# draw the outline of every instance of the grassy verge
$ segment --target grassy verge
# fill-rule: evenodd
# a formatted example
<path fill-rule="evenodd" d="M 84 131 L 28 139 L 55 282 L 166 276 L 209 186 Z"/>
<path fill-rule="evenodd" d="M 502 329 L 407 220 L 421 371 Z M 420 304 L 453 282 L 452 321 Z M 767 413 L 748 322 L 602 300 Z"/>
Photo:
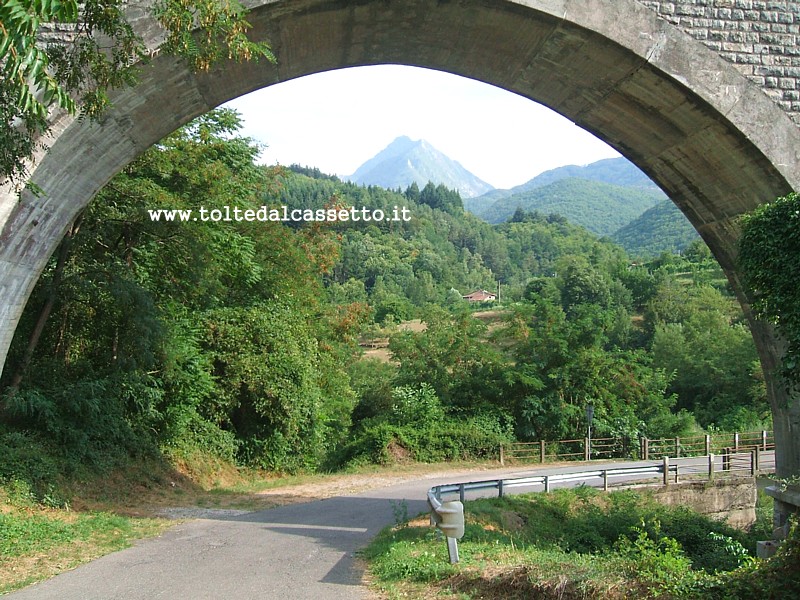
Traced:
<path fill-rule="evenodd" d="M 603 494 L 588 488 L 470 502 L 466 508 L 467 531 L 459 546 L 461 562 L 450 566 L 443 537 L 422 518 L 383 531 L 363 553 L 374 589 L 386 598 L 501 599 L 574 599 L 683 598 L 687 599 L 800 598 L 800 583 L 797 533 L 777 558 L 762 562 L 752 558 L 756 540 L 767 525 L 759 524 L 751 535 L 740 532 L 686 509 L 659 506 L 647 496 L 628 491 Z"/>
<path fill-rule="evenodd" d="M 76 512 L 64 506 L 60 508 L 46 506 L 36 503 L 17 493 L 0 492 L 0 595 L 47 578 L 105 554 L 127 547 L 135 540 L 156 535 L 168 527 L 169 523 L 162 519 L 139 518 L 119 515 L 108 512 Z"/>

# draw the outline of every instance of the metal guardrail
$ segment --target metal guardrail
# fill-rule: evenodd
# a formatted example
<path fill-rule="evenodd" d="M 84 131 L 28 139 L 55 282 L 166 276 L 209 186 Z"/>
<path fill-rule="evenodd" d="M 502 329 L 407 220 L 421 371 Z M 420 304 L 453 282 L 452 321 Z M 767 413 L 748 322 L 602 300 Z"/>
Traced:
<path fill-rule="evenodd" d="M 659 462 L 645 465 L 619 466 L 566 473 L 547 474 L 436 485 L 428 490 L 428 502 L 431 507 L 431 524 L 440 523 L 440 517 L 436 514 L 445 496 L 457 494 L 459 501 L 463 504 L 467 492 L 474 491 L 497 490 L 498 497 L 503 497 L 508 489 L 541 486 L 544 492 L 550 492 L 553 484 L 578 482 L 592 484 L 602 482 L 603 489 L 607 491 L 612 480 L 625 477 L 630 483 L 637 483 L 647 479 L 660 479 L 662 485 L 670 485 L 673 481 L 678 484 L 680 476 L 703 476 L 711 480 L 718 476 L 754 475 L 774 469 L 774 452 L 764 452 L 757 446 L 748 452 L 725 452 L 721 455 L 710 454 L 706 456 L 678 459 L 662 458 Z M 459 561 L 456 540 L 448 537 L 448 549 L 453 563 Z"/>
<path fill-rule="evenodd" d="M 585 483 L 595 479 L 603 480 L 605 490 L 613 478 L 623 477 L 658 478 L 664 478 L 664 463 L 650 466 L 622 467 L 559 474 L 537 475 L 519 478 L 484 480 L 435 486 L 429 490 L 428 495 L 435 498 L 440 502 L 445 495 L 458 493 L 460 501 L 464 502 L 466 492 L 494 489 L 498 490 L 498 497 L 503 497 L 506 490 L 521 487 L 542 486 L 545 492 L 549 492 L 554 484 L 580 481 Z M 678 475 L 678 464 L 667 464 L 667 473 Z"/>
<path fill-rule="evenodd" d="M 702 457 L 695 457 L 680 459 L 672 459 L 665 457 L 659 462 L 644 466 L 638 465 L 627 467 L 622 466 L 567 473 L 528 476 L 519 478 L 497 479 L 438 485 L 429 490 L 440 502 L 443 495 L 458 493 L 460 499 L 463 503 L 467 491 L 497 489 L 499 498 L 503 496 L 505 491 L 516 487 L 527 487 L 542 486 L 545 492 L 550 491 L 553 484 L 580 481 L 587 484 L 599 479 L 606 490 L 613 479 L 623 477 L 638 481 L 645 479 L 660 478 L 663 485 L 669 485 L 672 480 L 678 481 L 681 475 L 701 475 L 713 480 L 716 476 L 742 474 L 751 475 L 771 471 L 774 466 L 774 454 L 756 449 L 748 452 L 713 454 Z"/>

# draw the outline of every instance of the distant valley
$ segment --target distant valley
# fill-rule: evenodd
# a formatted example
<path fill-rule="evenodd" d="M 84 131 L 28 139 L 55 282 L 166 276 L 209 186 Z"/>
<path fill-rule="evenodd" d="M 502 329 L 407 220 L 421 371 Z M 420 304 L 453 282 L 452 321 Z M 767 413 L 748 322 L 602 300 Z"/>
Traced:
<path fill-rule="evenodd" d="M 625 158 L 604 159 L 584 166 L 568 165 L 543 172 L 525 183 L 508 190 L 495 189 L 424 140 L 415 141 L 403 136 L 396 139 L 377 155 L 364 163 L 347 180 L 358 184 L 379 186 L 388 189 L 405 189 L 414 182 L 421 189 L 429 182 L 459 191 L 465 210 L 492 224 L 508 221 L 518 210 L 559 215 L 601 237 L 608 236 L 621 245 L 633 256 L 653 256 L 665 251 L 677 253 L 698 237 L 693 227 L 662 191 L 640 170 Z"/>

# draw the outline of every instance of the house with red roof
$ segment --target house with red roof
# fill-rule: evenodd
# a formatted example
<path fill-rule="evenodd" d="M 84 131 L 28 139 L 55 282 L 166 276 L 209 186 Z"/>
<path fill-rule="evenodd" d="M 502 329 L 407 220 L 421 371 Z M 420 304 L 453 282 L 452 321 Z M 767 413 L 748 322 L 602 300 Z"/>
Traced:
<path fill-rule="evenodd" d="M 466 300 L 472 302 L 482 302 L 493 301 L 497 300 L 497 294 L 484 290 L 478 290 L 462 297 Z"/>

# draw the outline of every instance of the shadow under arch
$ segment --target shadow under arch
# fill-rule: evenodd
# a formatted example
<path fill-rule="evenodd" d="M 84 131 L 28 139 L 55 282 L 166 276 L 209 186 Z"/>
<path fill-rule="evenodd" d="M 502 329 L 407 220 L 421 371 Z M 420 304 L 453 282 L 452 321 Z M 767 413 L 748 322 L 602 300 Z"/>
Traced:
<path fill-rule="evenodd" d="M 800 186 L 800 132 L 782 109 L 722 58 L 635 0 L 248 0 L 253 38 L 270 40 L 279 63 L 220 64 L 209 73 L 193 73 L 177 58 L 158 55 L 143 68 L 138 86 L 113 93 L 113 106 L 97 123 L 81 122 L 64 115 L 55 120 L 50 148 L 40 156 L 31 177 L 44 192 L 39 198 L 25 191 L 19 201 L 8 187 L 0 190 L 0 363 L 4 362 L 7 350 L 30 292 L 68 225 L 106 182 L 144 150 L 191 119 L 231 99 L 289 79 L 338 68 L 382 64 L 402 64 L 440 70 L 483 81 L 544 104 L 604 140 L 646 172 L 683 211 L 713 251 L 749 313 L 736 265 L 737 216 Z M 764 367 L 774 419 L 780 476 L 800 471 L 800 405 L 782 388 L 775 373 L 781 347 L 767 326 L 753 321 L 754 336 Z M 156 47 L 159 34 L 145 9 L 150 0 L 131 6 L 130 19 L 151 47 Z"/>

